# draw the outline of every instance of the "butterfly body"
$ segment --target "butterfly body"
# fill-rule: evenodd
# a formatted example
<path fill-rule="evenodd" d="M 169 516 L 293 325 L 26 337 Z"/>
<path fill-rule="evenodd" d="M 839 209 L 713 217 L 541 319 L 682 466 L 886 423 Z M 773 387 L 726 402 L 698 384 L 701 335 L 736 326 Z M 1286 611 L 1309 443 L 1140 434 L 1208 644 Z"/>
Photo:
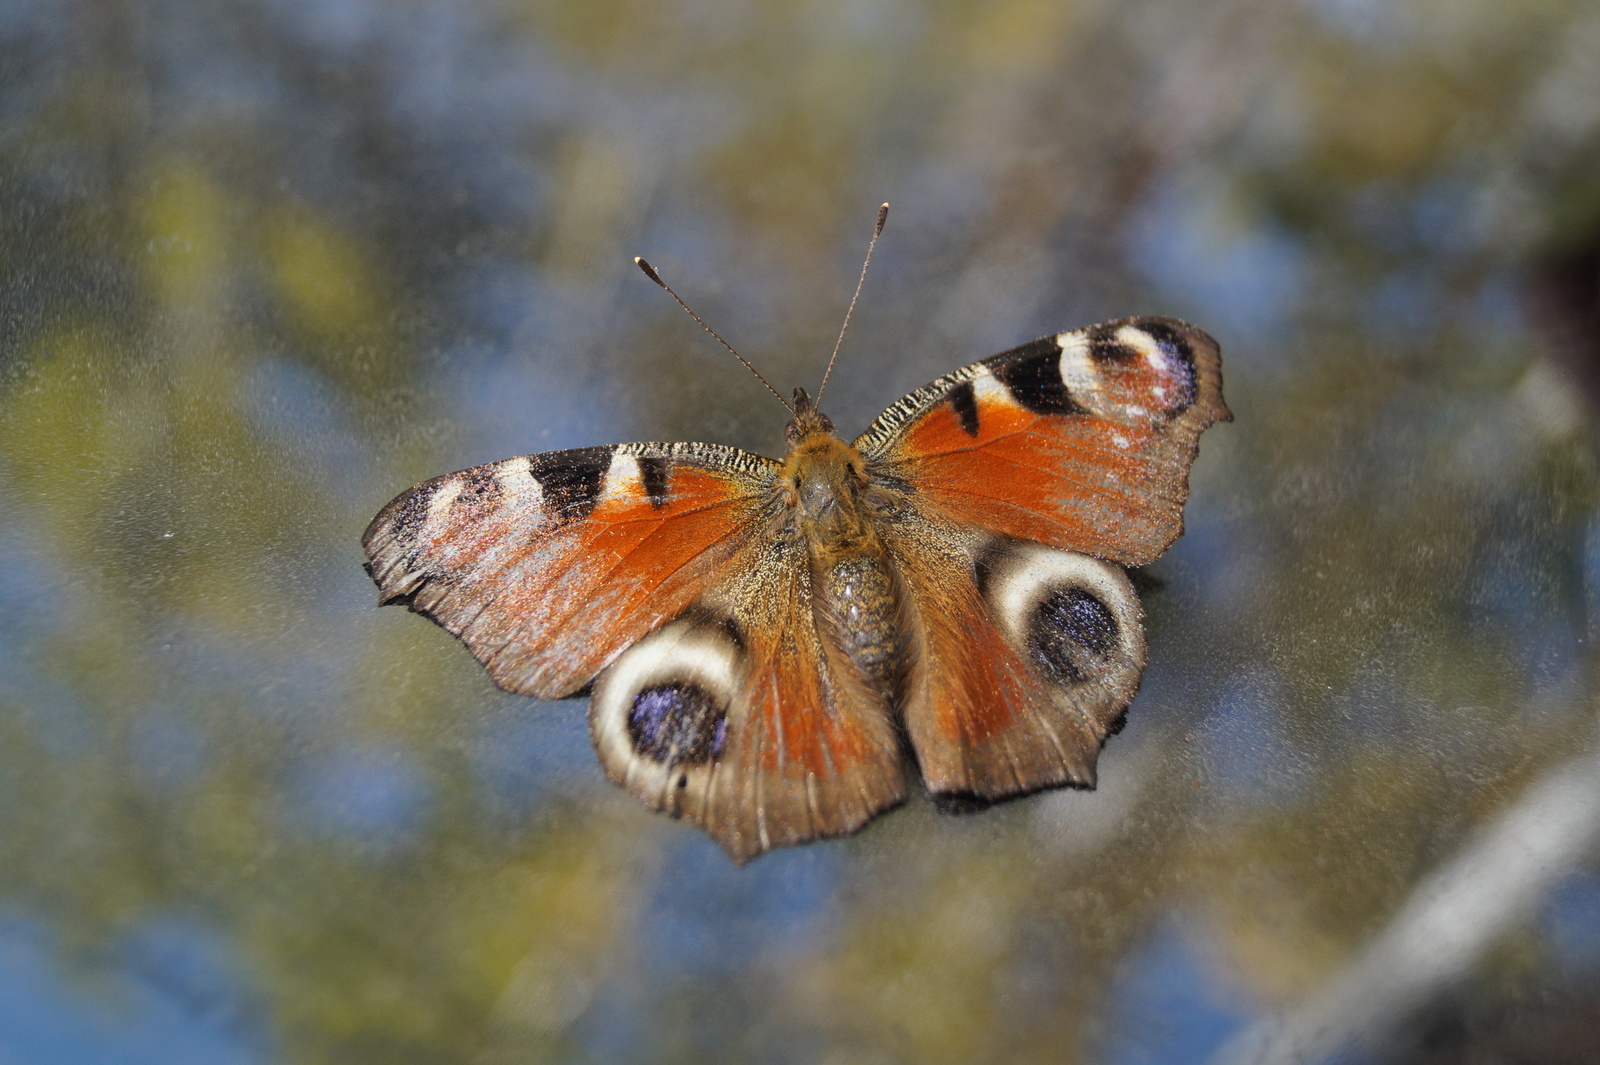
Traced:
<path fill-rule="evenodd" d="M 845 442 L 804 392 L 797 392 L 782 462 L 711 444 L 630 444 L 520 457 L 438 478 L 403 494 L 378 513 L 363 539 L 384 602 L 404 602 L 461 637 L 503 688 L 548 699 L 590 690 L 590 730 L 607 775 L 651 806 L 702 825 L 739 862 L 774 847 L 852 831 L 905 797 L 913 771 L 933 794 L 993 800 L 1057 785 L 1093 786 L 1097 752 L 1135 694 L 1146 657 L 1140 605 L 1122 566 L 1150 562 L 1177 536 L 1198 433 L 1229 414 L 1222 402 L 1218 348 L 1202 331 L 1169 319 L 1130 319 L 1042 339 L 963 368 L 901 399 L 853 442 Z"/>
<path fill-rule="evenodd" d="M 873 483 L 866 457 L 833 433 L 832 423 L 816 409 L 802 389 L 795 395 L 796 418 L 785 435 L 792 441 L 779 482 L 780 499 L 785 509 L 785 525 L 804 540 L 808 551 L 811 595 L 819 630 L 832 640 L 861 677 L 886 697 L 893 696 L 903 660 L 904 613 L 900 608 L 905 592 L 880 531 L 886 514 L 903 503 L 892 490 Z"/>

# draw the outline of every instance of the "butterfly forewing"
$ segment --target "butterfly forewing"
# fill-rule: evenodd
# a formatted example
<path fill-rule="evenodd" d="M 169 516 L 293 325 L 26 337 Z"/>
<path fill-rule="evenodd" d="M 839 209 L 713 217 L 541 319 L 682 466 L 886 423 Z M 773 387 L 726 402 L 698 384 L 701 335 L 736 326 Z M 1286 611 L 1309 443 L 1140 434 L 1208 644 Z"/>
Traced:
<path fill-rule="evenodd" d="M 473 468 L 429 481 L 396 498 L 377 515 L 362 540 L 384 602 L 402 601 L 461 638 L 503 689 L 543 698 L 563 697 L 583 687 L 622 650 L 693 604 L 739 552 L 770 525 L 775 462 L 734 449 L 700 444 L 629 444 L 526 456 Z"/>
<path fill-rule="evenodd" d="M 918 502 L 930 512 L 1008 535 L 1135 565 L 1151 562 L 1181 533 L 1189 470 L 1201 430 L 1219 420 L 1232 419 L 1221 397 L 1220 358 L 1216 342 L 1195 327 L 1170 319 L 1137 317 L 1044 338 L 962 368 L 914 392 L 885 412 L 855 443 L 882 477 L 914 486 Z"/>

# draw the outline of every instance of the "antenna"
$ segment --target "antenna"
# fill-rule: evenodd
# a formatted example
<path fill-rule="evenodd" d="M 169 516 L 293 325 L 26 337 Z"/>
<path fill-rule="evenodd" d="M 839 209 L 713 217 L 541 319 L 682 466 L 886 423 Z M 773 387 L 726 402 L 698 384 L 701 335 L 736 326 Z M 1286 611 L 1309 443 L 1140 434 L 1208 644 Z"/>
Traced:
<path fill-rule="evenodd" d="M 858 280 L 858 284 L 850 302 L 840 333 L 823 378 L 816 401 L 819 406 L 852 314 L 863 285 L 877 239 L 881 234 L 885 225 L 889 208 L 889 203 L 883 203 L 879 209 L 874 230 Z"/>
<path fill-rule="evenodd" d="M 720 343 L 766 387 L 793 416 L 794 410 L 752 364 L 734 349 L 675 293 L 662 279 L 653 267 L 641 257 L 635 257 L 634 261 L 651 280 L 663 289 L 703 328 Z"/>

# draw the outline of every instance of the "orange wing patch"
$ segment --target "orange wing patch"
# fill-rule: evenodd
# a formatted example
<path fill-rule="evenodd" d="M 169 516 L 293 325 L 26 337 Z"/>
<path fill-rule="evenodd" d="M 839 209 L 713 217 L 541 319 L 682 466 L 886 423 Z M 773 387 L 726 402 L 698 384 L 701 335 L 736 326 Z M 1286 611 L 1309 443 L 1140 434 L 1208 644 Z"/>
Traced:
<path fill-rule="evenodd" d="M 520 458 L 463 471 L 422 485 L 383 508 L 363 540 L 385 601 L 403 601 L 461 638 L 502 688 L 542 698 L 563 697 L 582 687 L 620 651 L 691 604 L 758 529 L 776 464 L 726 448 L 697 445 L 628 445 Z"/>
<path fill-rule="evenodd" d="M 903 698 L 903 720 L 926 786 L 933 792 L 994 800 L 1059 785 L 1093 786 L 1099 748 L 1136 692 L 1145 657 L 1141 615 L 1132 585 L 1116 565 L 1080 554 L 996 537 L 974 538 L 960 529 L 908 525 L 891 528 L 891 542 L 916 607 L 912 668 Z"/>
<path fill-rule="evenodd" d="M 971 365 L 925 387 L 891 408 L 856 442 L 882 476 L 910 487 L 919 503 L 940 515 L 1009 535 L 1136 565 L 1154 560 L 1181 532 L 1188 477 L 1200 432 L 1215 421 L 1232 418 L 1221 399 L 1220 356 L 1216 343 L 1198 329 L 1167 319 L 1133 319 L 1042 339 Z"/>
<path fill-rule="evenodd" d="M 706 825 L 734 858 L 741 861 L 773 847 L 852 832 L 883 810 L 900 802 L 905 794 L 905 778 L 898 741 L 882 703 L 842 684 L 831 664 L 814 657 L 815 649 L 802 649 L 796 641 L 782 639 L 751 642 L 752 669 L 746 704 L 730 740 L 730 751 L 722 766 L 723 816 Z"/>
<path fill-rule="evenodd" d="M 901 745 L 886 702 L 839 663 L 819 633 L 795 552 L 804 555 L 804 545 L 756 542 L 730 564 L 729 577 L 678 618 L 625 651 L 597 680 L 591 705 L 591 731 L 609 776 L 651 806 L 701 825 L 739 863 L 775 847 L 851 832 L 904 797 L 906 784 Z M 663 703 L 672 703 L 675 713 L 718 719 L 704 758 L 677 758 L 653 737 L 677 727 L 655 727 L 648 736 L 630 732 L 627 722 Z"/>
<path fill-rule="evenodd" d="M 1066 709 L 1052 690 L 1028 665 L 994 621 L 963 563 L 919 550 L 916 565 L 905 569 L 915 590 L 922 647 L 905 698 L 904 722 L 926 785 L 931 792 L 996 799 L 1061 784 L 1093 785 L 1096 759 L 1104 734 L 1074 709 Z"/>
<path fill-rule="evenodd" d="M 900 466 L 917 491 L 950 517 L 1018 537 L 1135 562 L 1106 547 L 1107 542 L 1142 543 L 1176 537 L 1178 529 L 1167 535 L 1159 526 L 1170 523 L 1167 511 L 1181 508 L 1183 499 L 1163 491 L 1166 469 L 1159 457 L 1150 454 L 1151 432 L 1085 417 L 1040 415 L 1003 400 L 979 398 L 977 406 L 980 427 L 978 437 L 968 435 L 949 406 L 933 409 L 907 435 Z M 1167 545 L 1149 550 L 1151 559 Z"/>
<path fill-rule="evenodd" d="M 724 819 L 707 826 L 739 861 L 770 848 L 854 831 L 879 812 L 902 801 L 906 785 L 900 741 L 883 696 L 869 689 L 819 633 L 801 565 L 771 555 L 755 565 L 763 575 L 743 596 L 735 614 L 748 634 L 749 677 L 724 764 Z"/>

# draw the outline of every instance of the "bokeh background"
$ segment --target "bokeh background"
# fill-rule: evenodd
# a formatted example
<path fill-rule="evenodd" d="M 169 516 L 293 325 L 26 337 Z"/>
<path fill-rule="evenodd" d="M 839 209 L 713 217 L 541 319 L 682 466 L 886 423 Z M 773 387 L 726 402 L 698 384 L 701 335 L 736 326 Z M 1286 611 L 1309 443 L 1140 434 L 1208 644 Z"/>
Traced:
<path fill-rule="evenodd" d="M 8 1063 L 903 1062 L 1600 1062 L 1600 785 L 1593 642 L 1600 624 L 1600 500 L 1593 418 L 1600 395 L 1600 7 L 1580 0 L 2 0 L 0 45 L 0 1060 Z M 828 400 L 847 435 L 904 392 L 960 364 L 1048 332 L 1132 313 L 1178 314 L 1220 338 L 1233 423 L 1204 438 L 1184 538 L 1146 574 L 1152 664 L 1126 728 L 1105 750 L 1099 792 L 1055 792 L 956 818 L 917 798 L 854 838 L 770 855 L 738 870 L 699 832 L 651 814 L 602 779 L 581 706 L 503 696 L 446 633 L 401 610 L 377 610 L 357 539 L 379 505 L 424 477 L 515 454 L 632 439 L 700 439 L 777 452 L 783 411 L 630 264 L 641 253 L 783 389 L 818 380 L 881 200 L 895 205 Z"/>

